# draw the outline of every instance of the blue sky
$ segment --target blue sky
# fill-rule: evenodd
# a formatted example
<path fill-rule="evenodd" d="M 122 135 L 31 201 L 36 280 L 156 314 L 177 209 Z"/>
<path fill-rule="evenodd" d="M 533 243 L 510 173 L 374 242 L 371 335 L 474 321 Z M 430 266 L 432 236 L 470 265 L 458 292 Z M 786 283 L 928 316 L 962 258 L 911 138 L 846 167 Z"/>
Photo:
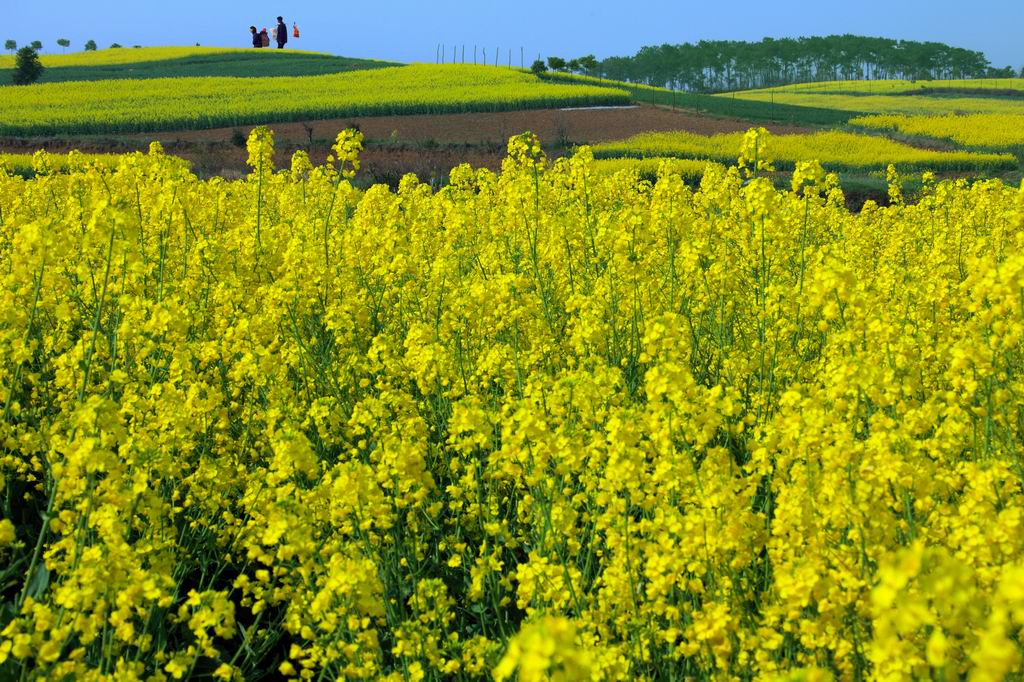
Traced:
<path fill-rule="evenodd" d="M 59 51 L 54 41 L 66 36 L 77 50 L 90 38 L 104 48 L 115 41 L 126 45 L 184 45 L 249 46 L 248 25 L 270 28 L 278 14 L 298 23 L 303 37 L 289 46 L 350 56 L 412 61 L 433 61 L 438 43 L 472 49 L 474 44 L 486 49 L 491 60 L 498 46 L 505 62 L 511 46 L 516 63 L 522 46 L 528 62 L 538 55 L 573 57 L 592 52 L 599 57 L 632 54 L 642 45 L 689 42 L 705 39 L 739 39 L 844 33 L 939 41 L 985 52 L 996 66 L 1024 67 L 1024 0 L 883 0 L 842 0 L 773 2 L 741 0 L 634 0 L 630 2 L 570 2 L 527 0 L 500 2 L 493 0 L 403 0 L 354 3 L 341 0 L 280 1 L 162 0 L 11 0 L 5 9 L 1 39 L 13 38 L 20 43 L 42 40 L 46 51 Z"/>

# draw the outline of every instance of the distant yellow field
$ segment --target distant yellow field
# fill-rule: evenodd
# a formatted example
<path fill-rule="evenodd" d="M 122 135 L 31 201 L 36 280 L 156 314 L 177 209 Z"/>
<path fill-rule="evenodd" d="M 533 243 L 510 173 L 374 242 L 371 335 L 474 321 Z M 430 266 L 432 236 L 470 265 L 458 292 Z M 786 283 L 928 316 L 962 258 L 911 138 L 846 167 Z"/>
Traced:
<path fill-rule="evenodd" d="M 886 115 L 854 118 L 850 120 L 851 124 L 867 128 L 895 131 L 900 133 L 948 139 L 963 145 L 998 148 L 1020 145 L 1024 145 L 1024 114 L 989 114 L 953 115 L 940 116 L 918 116 Z"/>
<path fill-rule="evenodd" d="M 38 157 L 32 154 L 0 154 L 0 167 L 15 172 L 21 172 L 34 169 L 34 162 Z M 80 165 L 91 163 L 99 163 L 105 165 L 115 165 L 122 155 L 110 154 L 82 154 L 78 153 L 75 158 Z M 67 155 L 53 154 L 45 154 L 44 158 L 51 169 L 62 169 L 67 167 L 68 161 Z"/>
<path fill-rule="evenodd" d="M 130 160 L 141 153 L 117 154 L 86 154 L 76 151 L 66 154 L 49 153 L 41 151 L 34 154 L 0 154 L 0 171 L 4 170 L 17 174 L 44 172 L 62 172 L 68 170 L 80 170 L 90 166 L 98 166 L 106 168 L 116 167 L 120 162 Z M 189 162 L 179 160 L 185 164 Z"/>
<path fill-rule="evenodd" d="M 547 83 L 526 72 L 485 66 L 417 64 L 408 66 L 304 77 L 250 78 L 215 77 L 53 83 L 8 89 L 0 102 L 0 134 L 47 134 L 117 132 L 191 129 L 344 116 L 510 110 L 562 106 L 627 104 L 631 101 L 626 91 L 592 86 Z"/>
<path fill-rule="evenodd" d="M 984 78 L 980 79 L 925 80 L 910 81 L 904 80 L 826 81 L 794 84 L 745 92 L 750 93 L 769 93 L 773 90 L 777 93 L 781 92 L 796 93 L 820 93 L 824 94 L 846 92 L 885 94 L 908 93 L 932 90 L 1024 90 L 1024 78 Z"/>
<path fill-rule="evenodd" d="M 254 50 L 250 48 L 206 47 L 178 47 L 167 47 L 116 48 L 91 51 L 74 52 L 67 54 L 42 54 L 40 58 L 45 67 L 57 68 L 61 67 L 115 65 L 142 62 L 162 61 L 217 54 L 243 53 L 247 55 L 317 54 L 330 56 L 326 53 L 295 50 L 289 50 L 284 53 L 271 50 Z M 14 68 L 14 55 L 2 55 L 0 59 L 0 68 Z"/>
<path fill-rule="evenodd" d="M 841 94 L 830 94 L 815 92 L 803 92 L 759 90 L 730 93 L 726 96 L 745 100 L 814 107 L 827 108 L 849 111 L 885 114 L 938 114 L 961 113 L 1024 114 L 1024 100 L 1011 100 L 986 97 L 948 97 L 903 95 Z"/>
<path fill-rule="evenodd" d="M 719 165 L 707 160 L 666 157 L 632 158 L 619 158 L 599 159 L 594 162 L 594 168 L 603 173 L 611 174 L 623 171 L 633 171 L 645 175 L 652 175 L 667 171 L 688 179 L 696 179 L 701 177 L 709 165 Z"/>
<path fill-rule="evenodd" d="M 1012 167 L 1017 163 L 1012 155 L 958 151 L 938 151 L 921 149 L 879 136 L 833 131 L 819 133 L 775 136 L 770 139 L 770 152 L 782 168 L 801 160 L 817 160 L 827 167 L 835 169 L 859 169 L 883 168 L 890 163 L 907 168 L 942 170 Z M 597 157 L 619 157 L 628 156 L 649 157 L 672 156 L 693 159 L 709 159 L 727 163 L 733 160 L 743 138 L 743 132 L 707 136 L 681 131 L 640 134 L 624 140 L 599 144 L 592 148 Z"/>

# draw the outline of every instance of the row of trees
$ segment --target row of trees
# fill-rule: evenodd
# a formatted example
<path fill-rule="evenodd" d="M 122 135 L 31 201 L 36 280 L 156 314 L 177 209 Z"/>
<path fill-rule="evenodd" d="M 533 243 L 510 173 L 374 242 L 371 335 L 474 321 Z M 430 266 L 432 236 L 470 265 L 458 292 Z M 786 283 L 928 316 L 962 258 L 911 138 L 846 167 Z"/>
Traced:
<path fill-rule="evenodd" d="M 4 45 L 5 49 L 12 53 L 18 49 L 18 44 L 16 40 L 11 39 L 7 39 Z M 55 42 L 64 51 L 71 46 L 71 40 L 64 38 L 60 38 Z M 97 43 L 90 39 L 84 45 L 85 51 L 94 51 L 98 49 Z M 43 47 L 43 43 L 37 40 L 32 42 L 27 45 L 36 51 L 41 51 Z M 119 44 L 113 43 L 110 48 L 122 47 Z"/>
<path fill-rule="evenodd" d="M 983 53 L 934 42 L 922 42 L 858 36 L 846 34 L 823 37 L 765 38 L 759 42 L 727 41 L 701 41 L 695 44 L 647 46 L 631 57 L 612 57 L 604 59 L 592 70 L 585 67 L 577 60 L 570 62 L 557 58 L 549 58 L 547 65 L 550 69 L 594 73 L 614 79 L 700 92 L 708 92 L 769 87 L 794 83 L 826 80 L 975 78 L 982 77 L 1007 77 L 1017 75 L 1013 68 L 994 69 Z"/>
<path fill-rule="evenodd" d="M 598 71 L 599 61 L 591 54 L 579 58 L 568 60 L 558 57 L 548 57 L 546 62 L 538 58 L 532 65 L 530 70 L 537 74 L 552 71 L 568 73 L 579 73 L 590 75 Z"/>

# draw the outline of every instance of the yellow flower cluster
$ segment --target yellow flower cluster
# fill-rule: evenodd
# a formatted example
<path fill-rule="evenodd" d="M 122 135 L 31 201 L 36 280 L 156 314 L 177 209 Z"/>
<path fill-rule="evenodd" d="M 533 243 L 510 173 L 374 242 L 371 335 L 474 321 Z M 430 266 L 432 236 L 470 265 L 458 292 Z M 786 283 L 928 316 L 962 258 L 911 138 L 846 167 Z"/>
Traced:
<path fill-rule="evenodd" d="M 22 175 L 32 175 L 38 172 L 47 173 L 72 169 L 82 170 L 88 165 L 92 164 L 110 167 L 116 167 L 125 156 L 121 154 L 84 154 L 77 152 L 70 155 L 59 155 L 40 151 L 33 154 L 0 154 L 0 167 L 11 173 Z"/>
<path fill-rule="evenodd" d="M 1017 114 L 989 114 L 922 116 L 883 115 L 862 117 L 851 119 L 850 123 L 857 126 L 874 129 L 895 131 L 900 133 L 948 139 L 963 145 L 981 147 L 1003 148 L 1024 145 L 1024 112 Z"/>
<path fill-rule="evenodd" d="M 672 157 L 652 157 L 642 158 L 621 157 L 594 160 L 593 166 L 599 173 L 613 174 L 625 171 L 629 173 L 636 173 L 640 178 L 655 179 L 661 174 L 669 173 L 678 175 L 689 181 L 699 181 L 710 161 L 691 159 L 684 159 Z"/>
<path fill-rule="evenodd" d="M 2 679 L 168 680 L 173 679 L 563 679 L 998 679 L 1021 674 L 1024 615 L 1024 186 L 928 180 L 918 204 L 903 203 L 892 171 L 894 205 L 850 213 L 834 177 L 812 162 L 798 165 L 792 192 L 772 186 L 761 131 L 750 133 L 741 169 L 709 165 L 695 190 L 666 164 L 654 182 L 598 172 L 588 149 L 550 163 L 533 136 L 513 137 L 501 174 L 460 165 L 437 192 L 409 175 L 398 186 L 356 191 L 347 178 L 361 147 L 358 134 L 343 132 L 327 165 L 315 167 L 299 152 L 288 170 L 272 167 L 273 135 L 261 128 L 248 141 L 253 172 L 242 181 L 200 180 L 157 147 L 108 167 L 70 164 L 69 172 L 0 177 L 0 671 Z"/>
<path fill-rule="evenodd" d="M 416 64 L 407 66 L 315 76 L 260 78 L 204 77 L 50 83 L 8 90 L 0 104 L 0 134 L 55 134 L 169 130 L 250 124 L 268 120 L 282 121 L 345 116 L 503 110 L 565 106 L 629 104 L 627 91 L 601 86 L 547 83 L 527 72 L 485 66 Z M 274 93 L 267 97 L 253 93 Z"/>

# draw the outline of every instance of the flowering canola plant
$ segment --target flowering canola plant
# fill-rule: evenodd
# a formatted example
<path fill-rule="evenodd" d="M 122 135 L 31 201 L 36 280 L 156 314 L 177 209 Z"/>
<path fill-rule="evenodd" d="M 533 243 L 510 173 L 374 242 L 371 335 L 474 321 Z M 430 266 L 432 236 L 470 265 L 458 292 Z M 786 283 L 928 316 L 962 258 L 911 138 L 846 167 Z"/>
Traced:
<path fill-rule="evenodd" d="M 0 179 L 0 677 L 11 679 L 158 680 L 205 678 L 594 680 L 1003 678 L 1023 671 L 1024 551 L 1021 439 L 1024 435 L 1024 187 L 927 179 L 919 203 L 905 204 L 893 169 L 890 206 L 849 213 L 836 178 L 816 163 L 798 163 L 789 190 L 774 188 L 762 131 L 748 132 L 735 167 L 708 166 L 697 190 L 664 163 L 653 184 L 628 173 L 596 173 L 589 150 L 549 163 L 534 136 L 514 137 L 500 174 L 460 165 L 437 192 L 408 175 L 397 188 L 353 189 L 361 137 L 343 131 L 326 166 L 315 167 L 298 151 L 287 169 L 273 168 L 273 134 L 259 127 L 248 141 L 251 174 L 242 181 L 201 180 L 158 147 L 109 167 L 69 159 L 64 172 Z"/>

